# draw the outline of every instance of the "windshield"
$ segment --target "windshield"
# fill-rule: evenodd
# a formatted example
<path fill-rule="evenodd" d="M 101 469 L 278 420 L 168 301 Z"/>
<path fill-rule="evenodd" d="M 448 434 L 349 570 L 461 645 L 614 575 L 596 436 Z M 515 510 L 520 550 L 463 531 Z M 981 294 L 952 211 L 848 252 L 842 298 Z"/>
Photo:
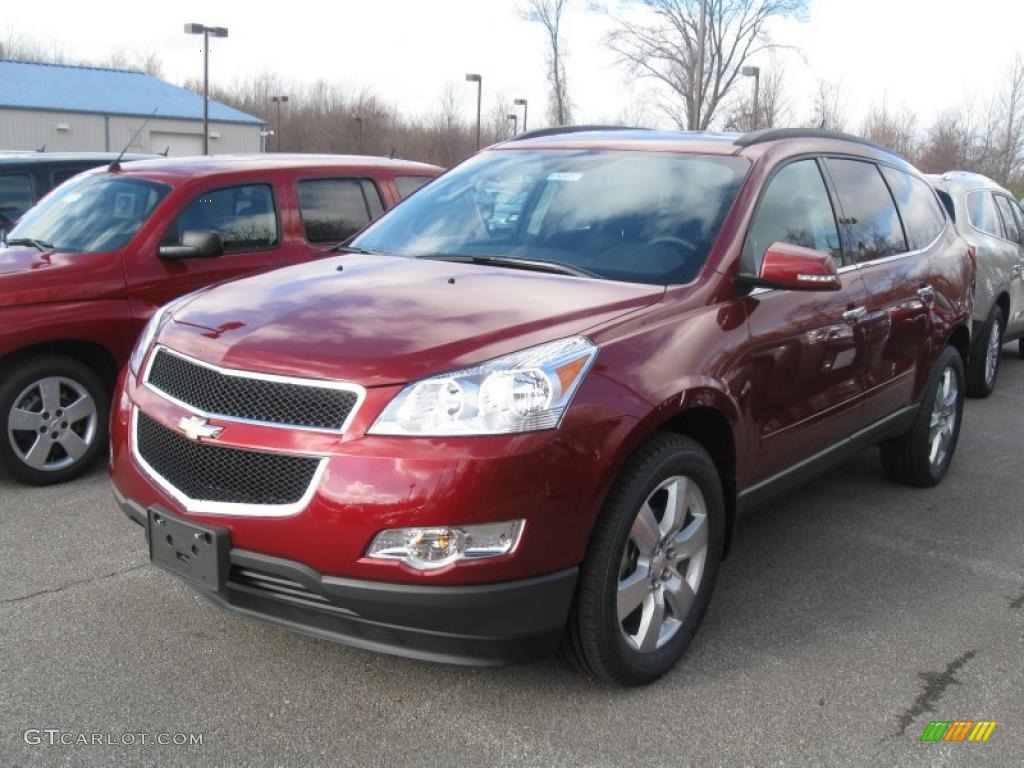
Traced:
<path fill-rule="evenodd" d="M 352 245 L 366 250 L 411 256 L 498 258 L 550 262 L 609 279 L 656 284 L 681 284 L 694 279 L 705 261 L 722 222 L 750 165 L 742 158 L 629 151 L 499 150 L 478 155 L 419 191 L 359 237 Z"/>
<path fill-rule="evenodd" d="M 168 186 L 143 180 L 103 174 L 73 178 L 55 190 L 25 215 L 6 238 L 11 241 L 20 240 L 44 243 L 53 250 L 69 252 L 100 252 L 114 250 L 126 244 L 145 222 L 155 207 L 170 190 Z"/>

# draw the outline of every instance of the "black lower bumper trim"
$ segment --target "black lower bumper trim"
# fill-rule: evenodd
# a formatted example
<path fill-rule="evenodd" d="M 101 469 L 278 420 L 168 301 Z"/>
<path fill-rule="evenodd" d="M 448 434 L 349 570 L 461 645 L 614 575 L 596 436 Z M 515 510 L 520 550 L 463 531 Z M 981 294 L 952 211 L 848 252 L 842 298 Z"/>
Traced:
<path fill-rule="evenodd" d="M 230 573 L 222 590 L 196 589 L 219 607 L 240 615 L 261 619 L 315 637 L 370 650 L 433 661 L 471 665 L 500 666 L 527 662 L 552 654 L 558 646 L 574 592 L 578 571 L 577 567 L 518 581 L 466 586 L 423 586 L 349 579 L 323 575 L 300 563 L 240 549 L 229 550 Z M 127 516 L 145 527 L 147 510 L 115 491 L 115 499 Z"/>

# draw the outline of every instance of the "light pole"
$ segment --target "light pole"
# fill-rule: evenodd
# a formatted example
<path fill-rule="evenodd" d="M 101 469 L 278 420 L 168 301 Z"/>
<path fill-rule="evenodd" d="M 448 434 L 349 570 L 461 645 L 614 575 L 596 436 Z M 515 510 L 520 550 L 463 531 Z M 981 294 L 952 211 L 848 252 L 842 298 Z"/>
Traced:
<path fill-rule="evenodd" d="M 758 118 L 759 114 L 759 67 L 753 66 L 746 66 L 741 69 L 741 74 L 745 76 L 752 76 L 754 79 L 753 104 L 753 110 L 752 129 L 757 131 L 759 120 Z"/>
<path fill-rule="evenodd" d="M 360 115 L 354 118 L 357 125 L 358 145 L 358 154 L 363 154 L 363 119 Z"/>
<path fill-rule="evenodd" d="M 466 82 L 475 82 L 477 85 L 477 106 L 476 129 L 476 147 L 478 151 L 481 147 L 481 116 L 482 94 L 482 76 L 479 74 L 466 74 Z"/>
<path fill-rule="evenodd" d="M 229 29 L 220 27 L 208 27 L 204 25 L 195 23 L 189 23 L 184 26 L 185 33 L 197 35 L 202 34 L 204 42 L 203 47 L 204 60 L 203 69 L 203 151 L 204 155 L 209 155 L 209 127 L 208 123 L 209 91 L 208 61 L 209 55 L 209 37 L 227 38 Z"/>
<path fill-rule="evenodd" d="M 281 112 L 281 107 L 282 103 L 287 103 L 290 98 L 286 95 L 276 95 L 272 97 L 272 102 L 276 103 L 277 119 L 276 137 L 277 153 L 281 152 L 282 121 Z"/>
<path fill-rule="evenodd" d="M 523 133 L 527 132 L 528 128 L 527 120 L 528 112 L 528 100 L 524 98 L 517 98 L 513 101 L 515 106 L 522 106 L 524 111 L 523 114 Z"/>
<path fill-rule="evenodd" d="M 517 131 L 518 124 L 518 114 L 508 114 L 507 119 L 513 123 L 513 137 L 517 136 L 518 130 Z"/>

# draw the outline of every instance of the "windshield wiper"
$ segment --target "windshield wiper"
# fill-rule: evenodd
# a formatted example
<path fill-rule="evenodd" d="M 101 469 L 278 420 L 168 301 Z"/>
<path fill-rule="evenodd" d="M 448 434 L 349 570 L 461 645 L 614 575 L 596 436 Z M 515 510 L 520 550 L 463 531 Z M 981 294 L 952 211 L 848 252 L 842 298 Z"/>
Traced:
<path fill-rule="evenodd" d="M 421 258 L 455 262 L 529 270 L 580 277 L 596 278 L 601 279 L 600 275 L 583 268 L 561 262 L 545 260 L 525 259 L 512 257 L 490 256 L 472 256 L 452 254 L 424 254 L 416 257 Z"/>
<path fill-rule="evenodd" d="M 373 255 L 378 252 L 372 251 L 359 247 L 342 243 L 331 247 L 327 250 L 334 252 L 352 253 L 362 255 Z"/>
<path fill-rule="evenodd" d="M 5 245 L 12 246 L 31 246 L 42 252 L 47 252 L 54 251 L 55 247 L 53 244 L 41 239 L 26 237 L 5 239 Z"/>

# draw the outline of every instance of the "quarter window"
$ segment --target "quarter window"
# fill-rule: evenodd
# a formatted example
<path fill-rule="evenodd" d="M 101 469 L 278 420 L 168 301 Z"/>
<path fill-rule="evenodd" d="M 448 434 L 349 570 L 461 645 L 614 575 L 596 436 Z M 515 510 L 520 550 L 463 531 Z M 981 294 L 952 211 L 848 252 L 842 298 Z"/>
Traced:
<path fill-rule="evenodd" d="M 816 160 L 810 159 L 793 162 L 781 169 L 771 180 L 763 196 L 744 245 L 743 258 L 744 273 L 758 275 L 765 251 L 775 242 L 785 242 L 829 253 L 836 258 L 841 257 L 839 234 L 827 190 Z"/>
<path fill-rule="evenodd" d="M 394 180 L 400 196 L 404 200 L 429 182 L 432 177 L 418 176 L 397 176 Z"/>
<path fill-rule="evenodd" d="M 877 166 L 873 163 L 863 161 L 831 158 L 828 162 L 830 173 L 835 184 L 842 211 L 840 222 L 846 237 L 846 248 L 847 260 L 853 263 L 860 263 L 906 252 L 907 247 L 901 222 L 891 194 Z"/>
<path fill-rule="evenodd" d="M 356 179 L 315 179 L 299 181 L 297 185 L 300 208 L 306 239 L 312 243 L 340 242 L 355 233 L 383 212 L 383 208 L 378 190 L 372 181 Z"/>
<path fill-rule="evenodd" d="M 223 240 L 225 253 L 265 250 L 276 246 L 279 241 L 278 220 L 272 188 L 267 184 L 255 184 L 214 190 L 200 195 L 184 208 L 163 239 L 163 244 L 180 244 L 183 232 L 195 230 L 219 232 Z"/>
<path fill-rule="evenodd" d="M 881 170 L 896 201 L 906 232 L 910 248 L 916 250 L 926 247 L 936 239 L 944 227 L 945 217 L 933 191 L 926 183 L 902 171 L 882 165 Z"/>
<path fill-rule="evenodd" d="M 984 190 L 976 190 L 966 194 L 969 220 L 972 226 L 981 231 L 999 237 L 1005 237 L 1000 218 L 995 203 L 991 194 Z"/>
<path fill-rule="evenodd" d="M 11 174 L 7 175 L 0 175 L 0 227 L 9 229 L 33 204 L 32 184 L 30 177 L 26 174 Z"/>
<path fill-rule="evenodd" d="M 995 201 L 1002 218 L 1003 223 L 1008 239 L 1019 244 L 1022 242 L 1022 237 L 1018 222 L 1013 209 L 1015 206 L 1009 199 L 1002 195 L 995 195 Z"/>

